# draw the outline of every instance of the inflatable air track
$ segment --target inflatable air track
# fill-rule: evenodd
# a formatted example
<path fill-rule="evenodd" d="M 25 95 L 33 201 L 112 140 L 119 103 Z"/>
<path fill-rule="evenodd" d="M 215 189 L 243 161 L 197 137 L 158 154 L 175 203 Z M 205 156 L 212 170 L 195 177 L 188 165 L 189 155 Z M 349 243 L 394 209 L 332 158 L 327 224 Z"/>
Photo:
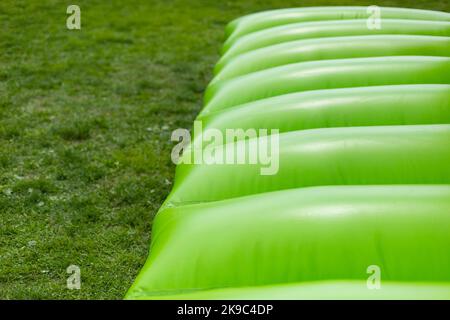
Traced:
<path fill-rule="evenodd" d="M 450 299 L 450 13 L 394 8 L 381 8 L 380 28 L 369 28 L 367 7 L 313 7 L 269 11 L 245 16 L 231 22 L 226 29 L 227 38 L 212 81 L 206 90 L 204 107 L 197 118 L 204 130 L 213 128 L 224 134 L 227 129 L 279 129 L 278 172 L 263 176 L 258 165 L 247 163 L 233 165 L 180 163 L 177 167 L 174 187 L 155 218 L 149 257 L 127 295 L 126 299 Z M 226 144 L 223 149 L 226 154 L 239 145 L 259 140 L 255 137 Z M 370 286 L 372 271 L 377 273 L 379 285 Z M 194 150 L 195 138 L 182 157 L 188 157 Z"/>

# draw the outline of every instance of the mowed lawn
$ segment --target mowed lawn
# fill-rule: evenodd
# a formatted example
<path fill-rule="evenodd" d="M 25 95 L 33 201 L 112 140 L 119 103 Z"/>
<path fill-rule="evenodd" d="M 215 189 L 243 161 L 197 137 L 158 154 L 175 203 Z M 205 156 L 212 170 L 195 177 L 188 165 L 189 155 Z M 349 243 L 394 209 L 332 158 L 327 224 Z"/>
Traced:
<path fill-rule="evenodd" d="M 415 0 L 401 1 L 246 1 L 188 0 L 184 1 L 90 0 L 0 0 L 0 299 L 37 299 L 72 298 L 121 299 L 144 263 L 149 247 L 152 219 L 171 188 L 174 172 L 169 153 L 174 144 L 170 140 L 171 131 L 179 127 L 189 128 L 202 103 L 202 95 L 219 52 L 226 23 L 244 14 L 274 8 L 319 5 L 381 5 L 411 7 L 450 11 L 450 1 Z M 66 30 L 66 8 L 70 3 L 81 6 L 81 31 Z M 81 290 L 66 289 L 66 267 L 77 264 L 81 269 Z"/>

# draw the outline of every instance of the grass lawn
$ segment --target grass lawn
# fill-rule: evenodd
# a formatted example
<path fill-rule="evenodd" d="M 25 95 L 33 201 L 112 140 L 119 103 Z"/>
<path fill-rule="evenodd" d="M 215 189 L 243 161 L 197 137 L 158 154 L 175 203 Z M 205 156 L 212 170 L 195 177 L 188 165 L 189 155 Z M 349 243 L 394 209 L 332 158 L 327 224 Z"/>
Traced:
<path fill-rule="evenodd" d="M 72 298 L 121 299 L 145 261 L 149 245 L 152 218 L 170 190 L 175 167 L 170 160 L 171 143 L 170 134 L 177 127 L 189 128 L 202 103 L 202 93 L 209 79 L 223 39 L 223 31 L 227 22 L 241 15 L 272 8 L 314 5 L 381 5 L 411 7 L 450 11 L 450 2 L 446 0 L 366 1 L 298 1 L 272 0 L 234 1 L 78 0 L 0 0 L 0 299 L 35 299 Z M 69 4 L 78 4 L 81 8 L 81 31 L 66 29 L 66 9 Z M 80 266 L 82 281 L 81 290 L 66 289 L 66 268 L 72 264 Z"/>

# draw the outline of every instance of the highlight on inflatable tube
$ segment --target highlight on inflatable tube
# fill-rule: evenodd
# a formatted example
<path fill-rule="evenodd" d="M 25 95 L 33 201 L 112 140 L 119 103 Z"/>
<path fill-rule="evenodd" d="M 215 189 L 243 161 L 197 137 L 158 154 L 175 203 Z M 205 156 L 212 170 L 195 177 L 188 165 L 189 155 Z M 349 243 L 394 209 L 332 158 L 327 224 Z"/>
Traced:
<path fill-rule="evenodd" d="M 450 299 L 450 13 L 396 8 L 380 8 L 380 26 L 369 28 L 367 7 L 312 7 L 276 10 L 248 15 L 231 22 L 226 29 L 227 38 L 212 81 L 206 90 L 204 106 L 196 120 L 201 122 L 203 132 L 210 129 L 225 136 L 228 130 L 278 130 L 263 136 L 250 136 L 214 144 L 213 148 L 196 143 L 204 138 L 196 132 L 177 165 L 174 187 L 154 219 L 149 257 L 127 294 L 126 299 Z M 264 174 L 259 163 L 246 161 L 232 164 L 209 161 L 218 155 L 225 158 L 243 149 L 244 160 L 249 160 L 261 142 L 276 147 L 270 157 L 278 160 L 274 172 Z M 188 161 L 198 152 L 204 154 L 210 148 L 203 162 Z"/>

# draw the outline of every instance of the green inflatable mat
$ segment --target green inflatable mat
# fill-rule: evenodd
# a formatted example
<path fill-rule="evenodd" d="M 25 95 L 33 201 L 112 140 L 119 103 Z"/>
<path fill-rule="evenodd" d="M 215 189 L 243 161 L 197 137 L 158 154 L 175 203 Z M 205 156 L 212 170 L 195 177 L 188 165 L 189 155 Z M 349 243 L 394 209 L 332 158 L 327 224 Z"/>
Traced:
<path fill-rule="evenodd" d="M 312 7 L 276 10 L 248 15 L 231 22 L 226 29 L 227 38 L 222 56 L 215 69 L 215 77 L 206 90 L 204 107 L 195 121 L 191 140 L 179 160 L 173 188 L 154 219 L 149 257 L 127 294 L 126 299 L 450 299 L 450 122 L 450 59 L 449 50 L 450 13 L 422 10 L 381 7 L 381 30 L 367 29 L 368 7 Z M 229 129 L 240 130 L 243 134 L 230 140 L 205 140 L 206 132 L 225 137 Z M 261 146 L 267 147 L 264 162 L 250 161 L 256 152 L 261 157 Z M 242 162 L 226 163 L 238 155 L 242 156 Z M 378 276 L 375 288 L 372 277 L 376 272 Z M 200 153 L 202 162 L 195 162 Z M 266 134 L 251 135 L 265 130 Z"/>
<path fill-rule="evenodd" d="M 351 20 L 312 22 L 286 25 L 267 29 L 252 33 L 241 38 L 228 49 L 224 53 L 215 67 L 215 72 L 219 71 L 225 64 L 235 57 L 243 53 L 268 46 L 296 40 L 310 40 L 328 37 L 355 36 L 394 35 L 413 35 L 436 36 L 450 36 L 450 21 L 431 21 L 413 20 L 383 19 L 382 24 L 380 29 L 367 29 L 367 19 L 362 20 Z M 383 48 L 389 48 L 389 46 L 383 46 Z"/>
<path fill-rule="evenodd" d="M 449 228 L 450 222 L 450 185 L 403 185 L 395 186 L 383 185 L 379 186 L 333 186 L 291 189 L 216 202 L 203 203 L 165 208 L 159 213 L 155 222 L 151 250 L 152 254 L 132 290 L 138 295 L 184 294 L 205 289 L 250 287 L 340 279 L 358 280 L 367 277 L 366 270 L 369 265 L 378 265 L 383 270 L 389 270 L 383 278 L 387 281 L 412 281 L 441 284 L 445 281 L 450 282 Z"/>
<path fill-rule="evenodd" d="M 439 125 L 383 126 L 326 128 L 292 131 L 280 134 L 278 152 L 271 155 L 273 161 L 265 163 L 226 165 L 214 163 L 208 160 L 222 153 L 230 154 L 235 150 L 244 150 L 247 160 L 252 149 L 245 140 L 217 147 L 217 152 L 204 153 L 204 161 L 211 163 L 203 165 L 191 164 L 181 164 L 177 167 L 175 184 L 165 203 L 178 204 L 220 200 L 252 194 L 291 188 L 331 185 L 415 184 L 450 184 L 450 124 Z M 278 169 L 276 174 L 260 174 L 263 168 L 269 171 Z M 195 149 L 188 149 L 182 156 L 188 158 Z"/>
<path fill-rule="evenodd" d="M 367 19 L 372 14 L 370 7 L 362 6 L 355 6 L 351 7 L 347 6 L 339 7 L 320 7 L 298 8 L 282 9 L 262 12 L 248 15 L 237 19 L 228 24 L 226 31 L 227 39 L 224 46 L 229 45 L 244 35 L 261 30 L 276 26 L 284 25 L 299 22 L 336 20 L 359 19 Z M 380 16 L 384 19 L 400 19 L 438 21 L 450 21 L 450 13 L 426 10 L 385 7 L 378 7 L 380 10 Z"/>
<path fill-rule="evenodd" d="M 220 80 L 228 79 L 254 72 L 279 66 L 300 62 L 348 58 L 374 57 L 381 56 L 423 55 L 430 56 L 450 56 L 450 37 L 430 36 L 396 35 L 387 35 L 381 36 L 370 35 L 366 36 L 348 36 L 324 38 L 305 40 L 291 41 L 254 50 L 239 56 L 229 62 L 220 68 L 216 68 L 216 76 L 210 83 Z M 391 43 L 387 47 L 385 43 Z"/>
<path fill-rule="evenodd" d="M 440 84 L 415 84 L 413 85 L 402 85 L 359 87 L 309 91 L 292 93 L 255 101 L 204 115 L 197 118 L 202 121 L 204 129 L 214 128 L 225 133 L 225 129 L 235 128 L 250 129 L 276 128 L 281 132 L 285 132 L 306 129 L 333 127 L 389 125 L 433 124 L 450 123 L 450 110 L 449 105 L 450 85 Z"/>
<path fill-rule="evenodd" d="M 410 84 L 450 84 L 450 58 L 446 57 L 416 56 L 395 56 L 393 57 L 377 57 L 313 61 L 296 63 L 267 69 L 238 77 L 233 79 L 215 82 L 209 85 L 206 91 L 204 100 L 205 104 L 201 114 L 231 107 L 257 100 L 288 93 L 313 90 L 364 86 Z"/>

